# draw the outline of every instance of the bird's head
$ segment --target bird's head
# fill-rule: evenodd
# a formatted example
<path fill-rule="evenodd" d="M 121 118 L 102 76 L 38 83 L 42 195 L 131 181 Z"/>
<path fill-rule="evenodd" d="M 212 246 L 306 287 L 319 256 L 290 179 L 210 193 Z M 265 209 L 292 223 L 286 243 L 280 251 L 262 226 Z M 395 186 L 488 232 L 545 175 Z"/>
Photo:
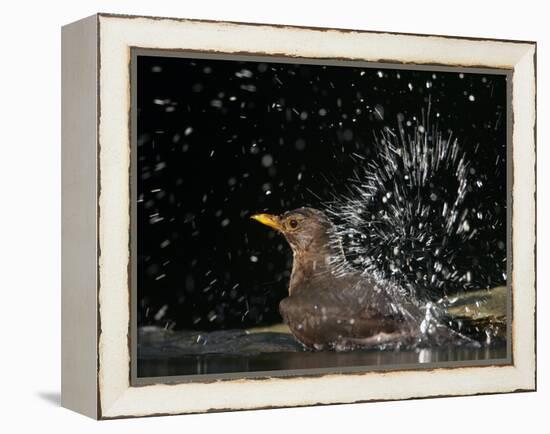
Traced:
<path fill-rule="evenodd" d="M 283 234 L 295 253 L 301 254 L 308 253 L 320 253 L 331 249 L 331 232 L 333 225 L 326 215 L 321 211 L 311 208 L 303 207 L 294 210 L 288 211 L 280 215 L 264 214 L 254 214 L 251 218 Z"/>

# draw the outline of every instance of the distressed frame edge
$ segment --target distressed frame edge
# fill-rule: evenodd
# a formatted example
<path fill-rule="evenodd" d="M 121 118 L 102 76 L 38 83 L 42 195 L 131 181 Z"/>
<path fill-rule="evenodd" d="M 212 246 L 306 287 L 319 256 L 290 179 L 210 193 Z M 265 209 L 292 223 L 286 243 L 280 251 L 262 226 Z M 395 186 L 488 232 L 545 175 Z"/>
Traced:
<path fill-rule="evenodd" d="M 219 407 L 206 409 L 202 411 L 222 411 L 255 408 L 265 408 L 289 406 L 316 405 L 332 403 L 357 402 L 365 402 L 385 400 L 387 399 L 366 399 L 366 400 L 335 402 L 316 402 L 301 404 L 292 404 L 292 403 L 277 405 L 260 407 L 260 406 L 245 407 L 225 408 Z M 516 391 L 527 391 L 536 390 L 536 341 L 534 341 L 534 361 L 533 380 L 527 379 L 525 383 L 514 389 L 492 392 L 478 392 L 482 394 L 499 393 L 504 393 Z M 527 44 L 525 48 L 525 57 L 532 57 L 533 77 L 528 77 L 533 87 L 534 95 L 536 98 L 536 68 L 534 67 L 536 60 L 536 43 L 526 43 L 522 42 L 522 44 Z M 117 405 L 113 405 L 107 409 L 104 409 L 104 413 L 103 418 L 108 418 L 129 417 L 150 415 L 150 413 L 140 413 L 140 412 L 129 414 L 119 411 L 122 409 L 116 409 Z M 418 399 L 436 396 L 457 396 L 479 394 L 475 392 L 471 393 L 462 393 L 446 395 L 424 395 L 418 394 L 415 396 L 406 396 L 395 398 L 386 398 L 389 399 Z M 533 140 L 532 142 L 534 154 L 532 155 L 536 158 L 536 139 L 535 135 L 536 129 L 536 106 L 533 106 L 533 122 L 532 126 L 533 134 Z M 155 413 L 155 415 L 166 414 L 175 414 L 193 412 L 203 412 L 201 411 L 186 411 L 184 408 L 175 412 L 171 411 L 164 413 Z M 436 36 L 440 38 L 453 39 L 460 39 L 454 37 Z M 304 29 L 300 27 L 291 27 L 295 30 Z M 520 63 L 521 59 L 514 65 L 514 69 Z M 116 399 L 112 404 L 118 403 L 121 399 Z M 420 37 L 429 37 L 432 35 L 420 35 Z M 533 190 L 536 194 L 536 185 L 534 185 Z M 98 382 L 99 388 L 101 390 L 101 381 Z M 187 22 L 191 22 L 195 20 L 181 20 Z M 533 311 L 533 316 L 536 320 L 535 314 L 536 310 Z M 124 401 L 123 394 L 119 396 Z M 536 264 L 532 271 L 535 273 Z M 217 24 L 222 24 L 222 22 L 214 22 Z M 363 32 L 369 34 L 375 32 Z M 512 143 L 517 144 L 516 139 Z M 118 15 L 116 19 L 121 19 Z M 535 243 L 536 241 L 536 231 L 535 233 Z M 97 349 L 101 352 L 101 347 Z M 105 14 L 101 14 L 101 16 L 106 16 Z M 138 17 L 129 17 L 133 19 Z M 155 18 L 146 18 L 150 20 Z M 500 40 L 496 40 L 499 42 L 504 42 Z M 527 67 L 528 71 L 530 68 L 528 65 Z M 536 225 L 536 220 L 534 220 L 534 224 Z M 246 380 L 250 382 L 255 380 Z M 529 62 L 530 58 L 525 61 Z M 281 26 L 285 28 L 289 26 Z M 487 39 L 479 39 L 484 41 Z M 515 114 L 515 106 L 513 110 Z M 536 291 L 536 287 L 532 289 Z"/>
<path fill-rule="evenodd" d="M 463 36 L 406 32 L 371 30 L 356 29 L 350 28 L 328 27 L 267 23 L 263 22 L 259 23 L 240 21 L 193 18 L 183 18 L 164 16 L 157 16 L 125 14 L 120 13 L 98 12 L 97 15 L 100 18 L 144 19 L 163 21 L 162 20 L 184 23 L 187 22 L 244 26 L 259 27 L 270 27 L 278 29 L 297 29 L 319 31 L 323 32 L 358 33 L 382 34 L 402 36 L 425 37 L 435 37 L 471 41 L 480 41 L 499 42 L 519 44 L 536 44 L 535 40 L 528 40 L 504 39 L 488 37 Z"/>
<path fill-rule="evenodd" d="M 62 55 L 61 60 L 62 77 L 61 94 L 62 106 L 61 115 L 62 175 L 62 248 L 61 309 L 62 313 L 61 330 L 61 406 L 95 419 L 100 418 L 98 378 L 98 328 L 99 312 L 98 308 L 97 217 L 98 202 L 97 191 L 99 181 L 98 172 L 98 117 L 99 113 L 98 66 L 99 47 L 97 43 L 100 17 L 96 14 L 62 27 L 61 32 Z"/>

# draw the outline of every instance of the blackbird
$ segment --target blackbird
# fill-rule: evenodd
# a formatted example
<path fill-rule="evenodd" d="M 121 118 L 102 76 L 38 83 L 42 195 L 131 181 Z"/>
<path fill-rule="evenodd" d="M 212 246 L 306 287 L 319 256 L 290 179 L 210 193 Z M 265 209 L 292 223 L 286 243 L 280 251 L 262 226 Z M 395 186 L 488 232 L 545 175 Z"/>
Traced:
<path fill-rule="evenodd" d="M 341 241 L 328 217 L 321 211 L 311 208 L 299 208 L 280 215 L 255 214 L 251 218 L 283 234 L 293 251 L 293 263 L 287 297 L 280 302 L 279 309 L 283 319 L 293 334 L 302 344 L 311 349 L 322 350 L 326 349 L 347 350 L 362 347 L 398 346 L 412 342 L 417 338 L 426 320 L 426 311 L 397 288 L 351 267 L 344 254 Z"/>

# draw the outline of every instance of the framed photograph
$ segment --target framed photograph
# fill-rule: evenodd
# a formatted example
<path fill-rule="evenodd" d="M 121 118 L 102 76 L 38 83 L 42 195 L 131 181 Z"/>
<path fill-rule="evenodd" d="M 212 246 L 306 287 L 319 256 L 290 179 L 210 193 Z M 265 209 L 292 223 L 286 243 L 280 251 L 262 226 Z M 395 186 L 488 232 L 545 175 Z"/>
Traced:
<path fill-rule="evenodd" d="M 65 26 L 62 33 L 63 77 L 62 404 L 97 419 L 526 391 L 536 390 L 535 294 L 535 210 L 536 44 L 530 42 L 99 14 Z"/>

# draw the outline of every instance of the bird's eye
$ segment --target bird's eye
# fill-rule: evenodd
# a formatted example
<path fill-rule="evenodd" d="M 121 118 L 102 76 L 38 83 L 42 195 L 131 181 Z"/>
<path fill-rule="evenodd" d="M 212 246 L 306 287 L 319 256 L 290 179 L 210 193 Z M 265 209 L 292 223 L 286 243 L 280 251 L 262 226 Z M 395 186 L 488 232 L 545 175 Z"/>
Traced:
<path fill-rule="evenodd" d="M 295 229 L 298 225 L 298 224 L 297 220 L 293 219 L 292 218 L 289 222 L 290 227 L 293 229 Z"/>

